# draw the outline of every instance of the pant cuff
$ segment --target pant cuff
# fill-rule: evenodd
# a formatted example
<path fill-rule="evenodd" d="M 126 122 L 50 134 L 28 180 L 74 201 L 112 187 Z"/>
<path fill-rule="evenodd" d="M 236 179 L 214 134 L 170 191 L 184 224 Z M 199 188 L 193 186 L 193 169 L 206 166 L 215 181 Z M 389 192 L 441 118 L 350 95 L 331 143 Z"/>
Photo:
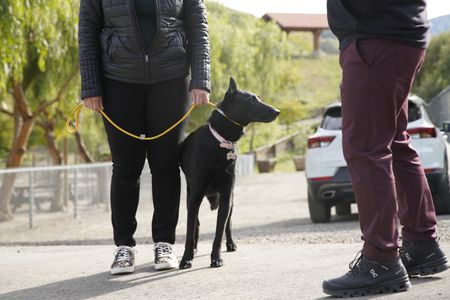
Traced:
<path fill-rule="evenodd" d="M 420 241 L 435 240 L 437 236 L 436 233 L 436 229 L 435 227 L 427 231 L 423 232 L 416 232 L 413 230 L 403 226 L 402 231 L 402 240 L 407 241 Z"/>
<path fill-rule="evenodd" d="M 399 257 L 398 249 L 394 249 L 382 250 L 371 245 L 367 243 L 365 243 L 363 247 L 363 248 L 362 252 L 364 256 L 371 260 L 378 261 L 388 260 L 393 259 Z"/>

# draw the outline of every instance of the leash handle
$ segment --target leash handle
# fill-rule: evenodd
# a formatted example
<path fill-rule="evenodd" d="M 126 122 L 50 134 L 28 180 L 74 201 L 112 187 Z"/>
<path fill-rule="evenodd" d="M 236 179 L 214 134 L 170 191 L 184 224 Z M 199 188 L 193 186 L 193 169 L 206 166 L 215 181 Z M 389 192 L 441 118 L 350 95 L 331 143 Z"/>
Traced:
<path fill-rule="evenodd" d="M 148 141 L 155 140 L 162 137 L 170 132 L 174 129 L 186 119 L 198 105 L 193 104 L 189 109 L 185 115 L 179 120 L 167 129 L 161 133 L 150 137 L 146 137 L 142 135 L 139 136 L 129 132 L 122 128 L 117 124 L 101 109 L 100 112 L 106 120 L 118 130 L 127 135 L 131 137 L 139 140 Z M 66 130 L 69 134 L 73 134 L 78 131 L 79 121 L 79 115 L 84 106 L 85 105 L 81 103 L 76 106 L 68 116 L 66 123 Z M 215 108 L 218 107 L 214 103 L 208 102 L 208 105 Z M 72 126 L 71 124 L 74 119 L 75 125 Z"/>

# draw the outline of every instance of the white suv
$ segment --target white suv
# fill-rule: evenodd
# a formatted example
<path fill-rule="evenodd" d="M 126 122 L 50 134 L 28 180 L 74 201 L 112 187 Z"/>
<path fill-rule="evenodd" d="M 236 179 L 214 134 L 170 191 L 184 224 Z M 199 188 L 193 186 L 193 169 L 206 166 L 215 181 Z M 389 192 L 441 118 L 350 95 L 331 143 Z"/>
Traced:
<path fill-rule="evenodd" d="M 326 108 L 320 125 L 316 132 L 308 138 L 308 148 L 306 152 L 306 176 L 308 184 L 308 200 L 310 215 L 313 222 L 329 222 L 331 217 L 331 207 L 335 206 L 337 215 L 351 214 L 351 203 L 355 202 L 354 195 L 342 149 L 342 129 L 341 103 L 336 103 Z M 433 195 L 435 207 L 438 214 L 445 214 L 450 213 L 450 195 L 447 152 L 447 135 L 433 124 L 426 110 L 423 100 L 416 96 L 410 96 L 408 113 L 409 117 L 407 130 L 412 138 L 412 145 L 419 154 Z"/>

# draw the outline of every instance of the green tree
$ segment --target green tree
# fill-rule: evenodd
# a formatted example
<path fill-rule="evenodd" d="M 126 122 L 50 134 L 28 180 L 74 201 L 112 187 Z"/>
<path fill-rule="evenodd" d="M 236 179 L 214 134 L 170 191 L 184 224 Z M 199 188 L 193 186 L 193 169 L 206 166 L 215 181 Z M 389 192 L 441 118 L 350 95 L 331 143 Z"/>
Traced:
<path fill-rule="evenodd" d="M 4 115 L 13 120 L 11 143 L 5 167 L 16 167 L 20 166 L 29 143 L 30 137 L 37 118 L 47 110 L 52 110 L 56 104 L 62 103 L 67 99 L 77 99 L 78 85 L 76 80 L 78 72 L 77 65 L 77 15 L 79 1 L 71 0 L 66 1 L 54 0 L 3 0 L 0 5 L 0 45 L 0 66 L 2 70 L 0 74 L 0 99 L 4 104 L 0 111 Z M 8 220 L 12 218 L 9 206 L 15 175 L 3 176 L 3 182 L 0 192 L 0 221 Z"/>
<path fill-rule="evenodd" d="M 258 94 L 264 101 L 275 105 L 283 98 L 279 91 L 291 88 L 299 83 L 298 70 L 293 69 L 291 63 L 291 46 L 288 41 L 286 33 L 282 32 L 276 24 L 265 22 L 255 17 L 228 9 L 221 5 L 213 2 L 207 2 L 208 7 L 211 47 L 211 67 L 212 89 L 211 100 L 219 103 L 227 89 L 230 75 L 236 80 L 239 87 Z M 251 125 L 249 129 L 249 135 L 245 137 L 241 144 L 245 145 L 245 150 L 253 151 L 255 136 L 260 133 L 260 126 L 269 127 L 276 126 L 276 122 L 270 125 Z M 195 128 L 205 121 L 211 109 L 204 108 L 195 112 L 190 121 L 189 131 Z M 273 128 L 269 132 L 273 132 Z"/>
<path fill-rule="evenodd" d="M 306 110 L 304 106 L 296 101 L 290 100 L 283 100 L 277 107 L 283 112 L 279 117 L 279 122 L 284 125 L 286 126 L 286 133 L 289 134 L 290 128 L 291 125 L 297 122 L 306 117 Z"/>
<path fill-rule="evenodd" d="M 445 88 L 450 85 L 450 79 L 449 75 L 450 65 L 450 33 L 445 33 L 433 38 L 427 50 L 427 55 L 423 67 L 416 80 L 413 91 L 428 101 L 429 101 L 441 91 Z"/>

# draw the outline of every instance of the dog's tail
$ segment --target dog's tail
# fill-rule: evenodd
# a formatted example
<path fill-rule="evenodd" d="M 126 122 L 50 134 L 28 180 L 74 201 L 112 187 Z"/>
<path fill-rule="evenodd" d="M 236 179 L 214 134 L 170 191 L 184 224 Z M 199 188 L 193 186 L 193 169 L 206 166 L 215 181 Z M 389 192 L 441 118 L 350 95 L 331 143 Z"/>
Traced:
<path fill-rule="evenodd" d="M 210 206 L 211 210 L 214 210 L 218 208 L 219 206 L 219 195 L 218 193 L 213 195 L 208 195 L 207 198 L 210 203 Z"/>

